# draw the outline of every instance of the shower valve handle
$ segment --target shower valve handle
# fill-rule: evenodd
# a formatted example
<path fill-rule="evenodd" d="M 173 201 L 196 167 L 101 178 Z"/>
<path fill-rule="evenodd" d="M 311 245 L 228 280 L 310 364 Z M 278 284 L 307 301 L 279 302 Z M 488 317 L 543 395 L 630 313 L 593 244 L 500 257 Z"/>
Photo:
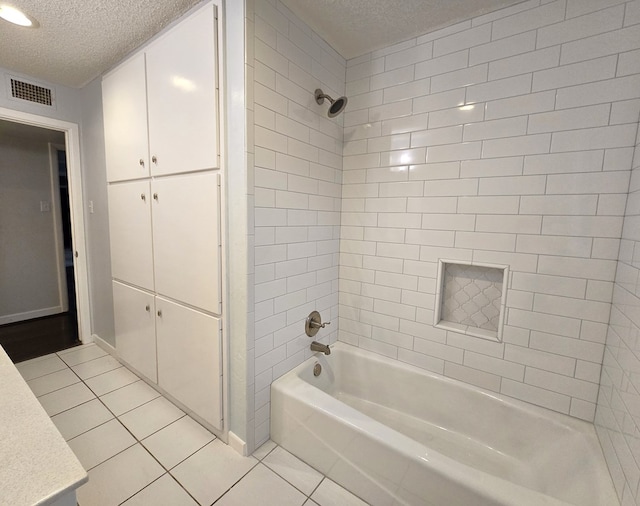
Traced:
<path fill-rule="evenodd" d="M 314 337 L 318 333 L 319 329 L 323 328 L 331 322 L 323 323 L 319 312 L 317 311 L 312 311 L 307 318 L 305 322 L 305 333 L 310 337 Z"/>

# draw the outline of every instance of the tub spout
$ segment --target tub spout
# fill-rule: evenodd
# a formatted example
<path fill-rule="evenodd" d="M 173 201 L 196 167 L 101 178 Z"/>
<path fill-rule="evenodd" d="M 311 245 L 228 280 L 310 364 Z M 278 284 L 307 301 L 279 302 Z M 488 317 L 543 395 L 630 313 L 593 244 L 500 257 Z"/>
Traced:
<path fill-rule="evenodd" d="M 331 352 L 329 345 L 327 345 L 320 343 L 314 340 L 311 344 L 310 349 L 315 352 L 321 352 L 325 354 L 325 355 L 329 355 Z"/>

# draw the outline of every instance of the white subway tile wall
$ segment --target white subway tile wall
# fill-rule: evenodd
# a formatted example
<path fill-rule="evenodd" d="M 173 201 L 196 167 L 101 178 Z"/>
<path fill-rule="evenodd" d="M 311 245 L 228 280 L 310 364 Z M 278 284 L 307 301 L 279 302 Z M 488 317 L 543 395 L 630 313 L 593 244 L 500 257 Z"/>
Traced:
<path fill-rule="evenodd" d="M 269 384 L 310 355 L 302 321 L 313 308 L 334 323 L 319 336 L 325 343 L 340 340 L 442 374 L 589 421 L 595 420 L 622 504 L 639 504 L 640 454 L 638 447 L 637 338 L 639 334 L 640 254 L 633 249 L 640 238 L 640 175 L 636 133 L 640 108 L 640 0 L 531 0 L 346 61 L 278 0 L 261 0 L 247 11 L 247 148 L 251 172 L 251 225 L 253 308 L 250 340 L 250 423 L 254 423 L 256 446 L 269 437 Z M 439 259 L 510 265 L 503 343 L 493 342 L 433 327 L 437 267 Z M 331 96 L 349 95 L 347 111 L 333 120 L 326 119 L 326 107 L 315 104 L 312 93 L 318 86 Z M 598 396 L 603 354 L 602 387 Z"/>
<path fill-rule="evenodd" d="M 340 257 L 340 340 L 449 376 L 589 421 L 594 420 L 612 294 L 623 290 L 614 283 L 620 237 L 638 222 L 623 221 L 640 110 L 640 22 L 638 0 L 531 0 L 347 62 L 346 85 L 350 102 L 345 114 Z M 503 343 L 492 342 L 433 327 L 437 264 L 440 258 L 510 265 Z M 619 428 L 631 426 L 632 414 L 623 420 L 608 416 Z M 619 405 L 632 387 L 632 379 L 612 402 Z M 635 466 L 635 482 L 628 483 L 635 502 L 640 474 Z M 608 384 L 618 384 L 623 378 L 614 373 Z M 622 308 L 614 309 L 614 316 L 620 320 Z M 611 452 L 619 440 L 611 436 Z M 629 295 L 638 293 L 634 282 Z"/>
<path fill-rule="evenodd" d="M 343 117 L 327 118 L 328 103 L 317 105 L 313 96 L 316 87 L 335 98 L 345 94 L 346 61 L 278 0 L 259 0 L 248 14 L 247 25 L 254 29 L 255 36 L 247 30 L 248 45 L 255 45 L 255 56 L 246 63 L 254 72 L 254 80 L 247 79 L 253 95 L 252 116 L 247 118 L 248 129 L 253 132 L 255 208 L 250 210 L 255 217 L 255 308 L 253 328 L 255 343 L 253 362 L 255 376 L 249 410 L 255 417 L 255 448 L 269 438 L 270 383 L 311 356 L 309 346 L 311 339 L 304 334 L 304 322 L 310 311 L 319 310 L 324 321 L 332 321 L 330 325 L 315 337 L 325 343 L 336 342 L 338 334 L 338 288 L 341 197 L 342 189 Z M 351 110 L 380 106 L 375 113 L 383 117 L 394 114 L 385 109 L 382 89 L 376 94 L 361 94 L 348 104 Z M 391 102 L 405 93 L 420 94 L 428 93 L 428 79 L 425 88 L 410 75 L 404 82 L 412 81 L 408 89 L 389 90 L 385 102 Z M 378 138 L 379 152 L 409 146 L 397 145 L 394 139 Z M 354 241 L 354 253 L 364 251 L 358 241 Z M 402 82 L 402 76 L 391 77 L 389 82 Z M 356 77 L 362 71 L 353 67 L 350 72 Z"/>
<path fill-rule="evenodd" d="M 640 450 L 637 443 L 640 432 L 640 420 L 637 415 L 640 402 L 640 382 L 637 375 L 640 365 L 640 348 L 638 344 L 640 333 L 640 225 L 640 210 L 640 135 L 635 141 L 635 155 L 633 159 L 630 189 L 627 201 L 613 295 L 613 300 L 603 363 L 595 422 L 597 430 L 621 504 L 640 504 L 638 486 L 640 479 Z M 576 373 L 576 378 L 587 380 L 596 373 L 583 365 Z M 583 349 L 582 353 L 587 365 L 590 350 Z M 640 3 L 636 2 L 633 7 L 627 6 L 630 12 L 636 12 Z"/>

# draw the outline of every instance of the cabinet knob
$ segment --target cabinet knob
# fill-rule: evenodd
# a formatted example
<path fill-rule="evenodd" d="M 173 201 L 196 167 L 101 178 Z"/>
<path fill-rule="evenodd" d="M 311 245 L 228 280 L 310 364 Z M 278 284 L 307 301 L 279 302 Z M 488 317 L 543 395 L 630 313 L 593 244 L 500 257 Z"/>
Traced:
<path fill-rule="evenodd" d="M 157 164 L 157 158 L 154 154 L 152 157 L 152 162 L 155 164 Z"/>
<path fill-rule="evenodd" d="M 143 192 L 140 196 L 141 198 L 141 200 L 146 201 L 146 196 Z"/>
<path fill-rule="evenodd" d="M 145 309 L 148 313 L 150 310 L 150 305 L 147 304 L 145 307 Z"/>
<path fill-rule="evenodd" d="M 139 160 L 139 165 L 142 167 L 144 167 L 144 160 L 145 159 L 141 158 Z"/>
<path fill-rule="evenodd" d="M 162 317 L 162 311 L 160 310 L 157 311 L 157 316 L 160 317 Z"/>
<path fill-rule="evenodd" d="M 158 194 L 156 193 L 153 194 L 153 199 L 157 201 L 158 201 Z"/>

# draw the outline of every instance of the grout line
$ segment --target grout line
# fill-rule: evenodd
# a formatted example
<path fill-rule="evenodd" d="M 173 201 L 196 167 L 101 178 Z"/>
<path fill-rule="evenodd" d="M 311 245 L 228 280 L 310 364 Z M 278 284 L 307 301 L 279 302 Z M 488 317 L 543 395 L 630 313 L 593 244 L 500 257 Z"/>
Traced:
<path fill-rule="evenodd" d="M 235 482 L 221 495 L 213 502 L 211 506 L 212 506 L 219 501 L 233 488 L 237 485 L 252 471 L 258 466 L 262 463 L 259 460 L 255 459 L 256 460 L 256 464 L 254 465 Z"/>
<path fill-rule="evenodd" d="M 324 480 L 328 478 L 324 475 L 321 476 L 323 476 L 319 483 L 318 484 L 309 495 L 308 498 L 311 499 L 312 495 L 318 490 L 320 486 L 324 481 Z"/>
<path fill-rule="evenodd" d="M 258 461 L 262 464 L 268 469 L 282 479 L 288 484 L 308 498 L 311 496 L 305 492 L 292 483 L 274 469 L 269 466 L 268 464 L 263 461 Z M 326 477 L 321 473 L 315 469 L 313 470 L 317 472 L 321 475 L 321 479 L 311 493 L 312 494 L 323 480 Z M 303 465 L 307 466 L 309 465 L 301 461 Z"/>
<path fill-rule="evenodd" d="M 161 463 L 144 444 L 143 441 L 180 420 L 181 420 L 189 415 L 185 413 L 178 418 L 140 439 L 124 424 L 120 417 L 161 397 L 167 399 L 162 394 L 137 406 L 117 416 L 103 401 L 102 397 L 130 385 L 134 384 L 135 382 L 124 385 L 114 390 L 105 393 L 99 396 L 87 385 L 85 380 L 79 377 L 75 371 L 65 362 L 65 367 L 75 374 L 79 381 L 68 386 L 72 386 L 82 382 L 85 387 L 89 389 L 94 396 L 93 398 L 49 417 L 51 418 L 87 403 L 96 400 L 110 413 L 112 417 L 74 436 L 65 442 L 68 442 L 97 428 L 115 420 L 132 436 L 135 442 L 131 445 L 88 469 L 87 472 L 95 469 L 105 463 L 137 445 L 138 445 L 157 462 L 164 472 L 161 476 L 149 483 L 119 504 L 124 503 L 166 475 L 177 484 L 187 495 L 193 499 L 195 503 L 198 503 L 194 496 L 189 492 L 171 472 L 175 468 L 212 443 L 219 438 L 207 430 L 213 438 L 212 440 L 199 447 L 170 468 Z M 216 503 L 233 488 L 239 484 L 246 476 L 260 464 L 272 472 L 290 486 L 305 496 L 305 502 L 311 500 L 311 496 L 327 477 L 321 473 L 322 478 L 314 489 L 308 494 L 301 490 L 284 477 L 279 474 L 273 469 L 263 462 L 278 446 L 276 443 L 275 446 L 265 455 L 260 459 L 253 457 L 256 462 L 252 467 L 237 480 L 219 497 L 213 502 Z M 100 375 L 105 374 L 112 371 L 106 371 Z M 139 377 L 137 381 L 142 381 Z M 53 372 L 59 372 L 65 369 Z"/>
<path fill-rule="evenodd" d="M 77 381 L 73 381 L 75 382 L 65 385 L 61 387 L 36 396 L 37 399 L 46 395 L 57 392 L 63 389 L 77 384 L 83 381 L 81 380 Z M 35 394 L 31 388 L 32 394 L 33 392 L 35 396 Z M 46 376 L 44 376 L 40 378 L 44 378 Z M 56 371 L 59 372 L 61 371 Z M 51 373 L 54 374 L 56 373 Z M 33 380 L 28 380 L 31 381 Z"/>
<path fill-rule="evenodd" d="M 113 458 L 119 455 L 133 447 L 137 444 L 139 443 L 135 442 L 134 443 L 108 458 L 103 461 L 88 468 L 84 468 L 87 473 L 90 471 L 107 462 Z"/>
<path fill-rule="evenodd" d="M 161 465 L 166 469 L 167 469 L 167 472 L 171 472 L 173 470 L 181 464 L 213 442 L 217 439 L 218 439 L 214 434 L 214 439 L 211 440 L 206 443 L 195 450 L 190 454 L 181 460 L 170 468 L 166 468 L 167 467 L 162 464 Z"/>

